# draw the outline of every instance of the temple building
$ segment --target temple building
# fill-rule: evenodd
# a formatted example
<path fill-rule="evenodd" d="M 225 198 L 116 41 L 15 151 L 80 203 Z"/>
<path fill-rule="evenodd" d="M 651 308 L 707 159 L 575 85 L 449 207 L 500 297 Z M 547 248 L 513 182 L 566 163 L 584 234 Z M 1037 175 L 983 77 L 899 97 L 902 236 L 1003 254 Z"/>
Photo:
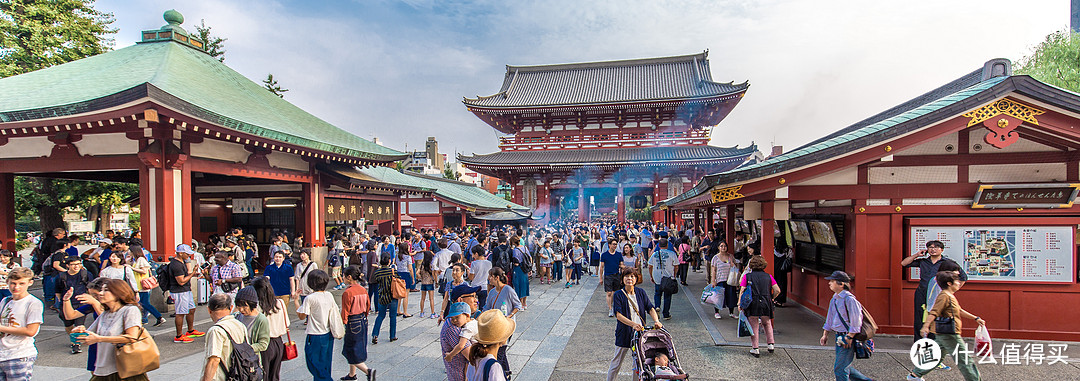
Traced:
<path fill-rule="evenodd" d="M 624 221 L 628 217 L 642 219 L 659 218 L 661 212 L 648 213 L 657 201 L 680 194 L 707 174 L 726 171 L 761 158 L 756 147 L 719 147 L 708 145 L 712 128 L 721 122 L 743 97 L 750 84 L 719 83 L 712 80 L 707 52 L 693 55 L 614 61 L 534 66 L 507 66 L 502 87 L 494 95 L 463 99 L 467 109 L 504 136 L 500 138 L 500 152 L 457 157 L 465 166 L 480 173 L 498 177 L 512 185 L 512 202 L 534 209 L 541 222 L 570 219 L 582 221 L 603 216 Z"/>

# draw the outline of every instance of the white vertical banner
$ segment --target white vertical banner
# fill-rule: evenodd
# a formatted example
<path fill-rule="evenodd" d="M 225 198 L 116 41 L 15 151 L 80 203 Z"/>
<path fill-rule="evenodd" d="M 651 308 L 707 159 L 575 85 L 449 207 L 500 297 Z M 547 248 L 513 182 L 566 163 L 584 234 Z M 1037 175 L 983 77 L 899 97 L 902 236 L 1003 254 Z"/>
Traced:
<path fill-rule="evenodd" d="M 156 175 L 157 177 L 156 168 L 148 168 L 148 176 L 149 190 L 147 194 L 149 198 L 149 211 L 143 211 L 144 214 L 148 213 L 149 232 L 143 232 L 148 234 L 149 240 L 149 250 L 153 252 L 158 250 L 158 232 L 157 211 L 158 205 L 157 201 L 158 193 Z"/>

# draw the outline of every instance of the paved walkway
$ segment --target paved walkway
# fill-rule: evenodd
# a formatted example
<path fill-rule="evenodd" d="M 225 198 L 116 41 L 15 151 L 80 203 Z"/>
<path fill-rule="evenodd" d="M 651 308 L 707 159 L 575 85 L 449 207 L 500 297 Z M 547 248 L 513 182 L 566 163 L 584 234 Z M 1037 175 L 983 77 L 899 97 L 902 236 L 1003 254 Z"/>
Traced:
<path fill-rule="evenodd" d="M 597 286 L 597 278 L 588 277 L 580 285 L 568 289 L 558 285 L 540 285 L 534 281 L 530 288 L 529 309 L 517 315 L 517 329 L 508 346 L 508 358 L 517 381 L 550 380 L 556 364 Z M 376 345 L 369 345 L 369 366 L 377 370 L 377 377 L 382 380 L 437 380 L 446 378 L 438 338 L 440 328 L 434 319 L 421 319 L 418 315 L 419 293 L 410 293 L 409 311 L 415 316 L 408 319 L 398 319 L 398 341 L 391 343 L 386 340 L 389 321 L 384 321 L 383 334 L 384 340 Z M 42 354 L 34 370 L 34 380 L 63 381 L 85 380 L 89 377 L 84 369 L 86 354 L 73 355 L 67 354 L 67 337 L 57 321 L 48 324 L 40 337 L 38 347 Z M 168 327 L 162 326 L 152 330 L 162 352 L 162 367 L 148 375 L 153 380 L 197 380 L 203 364 L 205 339 L 198 339 L 192 344 L 173 344 L 169 338 L 173 331 L 171 319 Z M 282 380 L 311 380 L 303 358 L 304 324 L 295 322 L 290 328 L 293 340 L 300 344 L 300 357 L 283 363 Z M 336 340 L 333 365 L 335 379 L 347 374 L 348 369 L 344 357 L 340 355 L 341 341 Z M 202 322 L 198 324 L 199 329 L 206 331 L 210 323 L 204 307 L 200 306 Z"/>

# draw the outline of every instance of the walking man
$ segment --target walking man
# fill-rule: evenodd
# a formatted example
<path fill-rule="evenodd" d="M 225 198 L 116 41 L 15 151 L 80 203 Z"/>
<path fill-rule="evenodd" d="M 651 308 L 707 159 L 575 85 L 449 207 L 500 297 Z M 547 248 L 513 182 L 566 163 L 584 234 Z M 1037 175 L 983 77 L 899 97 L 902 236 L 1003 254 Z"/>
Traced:
<path fill-rule="evenodd" d="M 187 343 L 194 342 L 193 338 L 204 336 L 204 332 L 197 331 L 194 326 L 196 304 L 191 291 L 191 279 L 201 277 L 201 272 L 194 270 L 194 263 L 185 263 L 194 252 L 189 245 L 181 244 L 176 247 L 176 256 L 172 257 L 166 271 L 171 278 L 169 284 L 169 291 L 174 300 L 176 336 L 174 338 L 174 343 Z M 185 318 L 187 322 L 188 331 L 184 334 L 183 327 Z"/>
<path fill-rule="evenodd" d="M 915 316 L 913 330 L 914 341 L 921 339 L 920 331 L 923 325 L 923 318 L 927 302 L 927 294 L 930 283 L 934 281 L 941 265 L 946 261 L 960 269 L 960 281 L 966 282 L 968 277 L 963 268 L 950 259 L 943 257 L 944 244 L 936 239 L 926 242 L 926 249 L 921 250 L 902 260 L 900 264 L 905 267 L 918 267 L 920 271 L 920 281 L 915 293 Z"/>

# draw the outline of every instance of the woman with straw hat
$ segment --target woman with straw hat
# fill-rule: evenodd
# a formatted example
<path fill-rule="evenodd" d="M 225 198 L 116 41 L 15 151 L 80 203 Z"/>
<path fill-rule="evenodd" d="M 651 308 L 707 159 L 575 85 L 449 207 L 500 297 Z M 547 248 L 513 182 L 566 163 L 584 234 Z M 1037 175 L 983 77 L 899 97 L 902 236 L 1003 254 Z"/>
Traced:
<path fill-rule="evenodd" d="M 477 318 L 478 332 L 475 337 L 476 343 L 470 347 L 468 359 L 469 363 L 466 372 L 466 379 L 470 381 L 479 381 L 483 380 L 494 381 L 506 381 L 502 367 L 495 358 L 499 348 L 504 346 L 516 327 L 515 321 L 506 317 L 500 309 L 491 309 L 484 312 Z"/>

